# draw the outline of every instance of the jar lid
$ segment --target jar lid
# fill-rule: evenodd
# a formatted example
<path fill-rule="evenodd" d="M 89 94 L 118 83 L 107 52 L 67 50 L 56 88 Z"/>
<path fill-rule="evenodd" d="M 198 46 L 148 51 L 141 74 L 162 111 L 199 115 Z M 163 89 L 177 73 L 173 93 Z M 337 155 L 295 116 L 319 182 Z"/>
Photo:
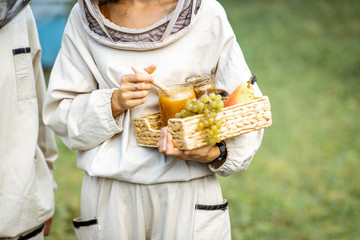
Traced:
<path fill-rule="evenodd" d="M 195 84 L 200 82 L 203 81 L 211 79 L 212 81 L 213 75 L 211 74 L 205 74 L 201 75 L 196 75 L 186 78 L 185 81 L 187 84 Z"/>

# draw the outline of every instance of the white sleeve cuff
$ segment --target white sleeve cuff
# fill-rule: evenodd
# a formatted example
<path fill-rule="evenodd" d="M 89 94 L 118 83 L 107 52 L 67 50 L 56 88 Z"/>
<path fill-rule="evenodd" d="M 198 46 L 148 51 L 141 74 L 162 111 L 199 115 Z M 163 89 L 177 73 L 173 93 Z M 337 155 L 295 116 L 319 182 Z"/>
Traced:
<path fill-rule="evenodd" d="M 226 144 L 228 153 L 227 158 L 223 164 L 217 169 L 210 165 L 209 166 L 210 170 L 216 173 L 221 176 L 225 177 L 237 172 L 241 172 L 246 170 L 250 164 L 257 150 L 260 146 L 264 130 L 263 129 L 255 131 L 228 139 L 224 140 Z"/>
<path fill-rule="evenodd" d="M 109 89 L 108 94 L 110 95 L 107 97 L 109 100 L 109 104 L 107 108 L 108 109 L 107 114 L 109 120 L 108 122 L 111 129 L 113 129 L 114 132 L 119 133 L 123 131 L 123 124 L 125 113 L 125 112 L 120 113 L 119 115 L 114 118 L 112 115 L 111 100 L 112 95 L 113 93 L 116 89 L 114 87 L 113 89 Z"/>

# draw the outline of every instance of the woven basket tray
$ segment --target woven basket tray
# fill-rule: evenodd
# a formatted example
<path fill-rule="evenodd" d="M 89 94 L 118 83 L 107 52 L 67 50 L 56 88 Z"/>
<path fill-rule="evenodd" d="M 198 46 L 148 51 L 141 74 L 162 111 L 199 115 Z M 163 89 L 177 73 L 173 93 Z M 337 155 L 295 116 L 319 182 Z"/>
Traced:
<path fill-rule="evenodd" d="M 235 105 L 223 109 L 217 114 L 217 119 L 222 118 L 224 121 L 219 138 L 222 140 L 271 126 L 272 122 L 270 103 L 268 97 L 264 96 L 249 102 Z M 198 123 L 202 115 L 195 115 L 195 116 L 179 119 L 173 118 L 169 120 L 167 128 L 170 133 L 172 134 L 175 147 L 186 150 L 190 150 L 196 148 L 206 145 L 206 130 L 198 131 Z M 160 137 L 161 121 L 159 112 L 146 115 L 137 118 L 133 120 L 134 130 L 138 144 L 141 146 L 150 147 L 157 147 L 157 143 Z"/>

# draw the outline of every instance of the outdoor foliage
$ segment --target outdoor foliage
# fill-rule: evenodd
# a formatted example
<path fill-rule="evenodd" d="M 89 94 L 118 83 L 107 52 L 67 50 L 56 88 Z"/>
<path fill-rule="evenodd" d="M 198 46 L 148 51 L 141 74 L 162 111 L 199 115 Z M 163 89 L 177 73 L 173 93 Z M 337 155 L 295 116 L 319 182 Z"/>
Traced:
<path fill-rule="evenodd" d="M 264 95 L 269 96 L 272 108 L 273 124 L 270 128 L 266 129 L 262 145 L 247 171 L 224 178 L 220 177 L 224 197 L 228 199 L 232 224 L 232 234 L 234 240 L 275 239 L 360 239 L 360 190 L 359 186 L 360 178 L 360 144 L 359 131 L 360 88 L 358 83 L 360 75 L 360 1 L 354 0 L 340 1 L 322 0 L 316 1 L 300 0 L 221 0 L 236 34 L 250 69 L 257 76 L 259 85 Z M 72 227 L 72 218 L 78 217 L 80 209 L 80 189 L 83 173 L 76 168 L 76 153 L 67 149 L 59 140 L 59 158 L 56 163 L 55 175 L 58 185 L 56 196 L 56 212 L 50 239 L 75 239 Z"/>

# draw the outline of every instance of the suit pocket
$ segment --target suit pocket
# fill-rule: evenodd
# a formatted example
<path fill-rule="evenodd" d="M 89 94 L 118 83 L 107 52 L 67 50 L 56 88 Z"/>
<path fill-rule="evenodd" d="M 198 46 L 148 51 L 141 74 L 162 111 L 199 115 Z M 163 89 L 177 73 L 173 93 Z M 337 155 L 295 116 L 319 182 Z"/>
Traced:
<path fill-rule="evenodd" d="M 17 99 L 19 101 L 34 98 L 36 97 L 36 91 L 35 84 L 34 71 L 32 61 L 31 51 L 30 46 L 26 48 L 21 48 L 13 49 L 13 56 L 16 75 Z"/>
<path fill-rule="evenodd" d="M 101 230 L 100 226 L 98 224 L 97 218 L 94 218 L 86 220 L 82 219 L 80 217 L 78 218 L 73 219 L 73 223 L 76 236 L 78 240 L 101 240 L 100 232 Z"/>
<path fill-rule="evenodd" d="M 212 239 L 223 240 L 227 240 L 231 239 L 230 222 L 228 210 L 228 203 L 225 199 L 223 202 L 215 205 L 196 204 L 195 209 L 195 216 L 194 227 L 193 240 L 203 240 Z"/>

